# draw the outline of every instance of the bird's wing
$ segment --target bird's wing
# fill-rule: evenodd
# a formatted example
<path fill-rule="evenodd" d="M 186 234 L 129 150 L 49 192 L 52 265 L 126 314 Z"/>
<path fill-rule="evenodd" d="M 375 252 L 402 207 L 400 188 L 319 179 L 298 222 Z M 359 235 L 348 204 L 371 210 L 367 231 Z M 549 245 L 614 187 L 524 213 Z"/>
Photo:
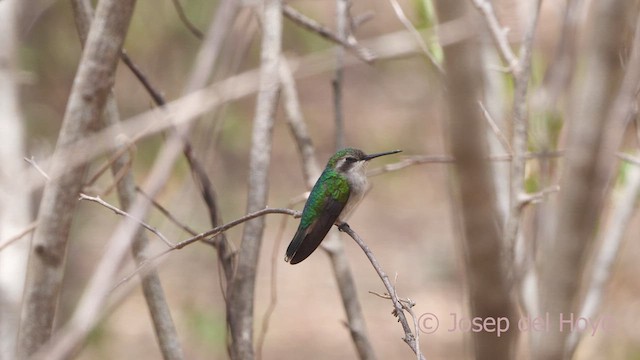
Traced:
<path fill-rule="evenodd" d="M 305 228 L 300 227 L 294 237 L 287 250 L 287 258 L 291 264 L 297 264 L 305 259 L 317 248 L 333 225 L 344 207 L 345 203 L 340 202 L 333 199 L 327 199 L 325 205 L 316 221 L 312 223 L 309 227 Z"/>
<path fill-rule="evenodd" d="M 287 249 L 285 260 L 293 264 L 297 264 L 305 259 L 318 247 L 341 213 L 349 197 L 349 189 L 345 188 L 343 192 L 339 193 L 335 193 L 323 199 L 323 203 L 316 215 L 314 221 L 310 222 L 306 228 L 303 224 L 305 219 L 301 219 L 301 224 Z M 325 186 L 331 186 L 331 184 L 325 184 Z"/>

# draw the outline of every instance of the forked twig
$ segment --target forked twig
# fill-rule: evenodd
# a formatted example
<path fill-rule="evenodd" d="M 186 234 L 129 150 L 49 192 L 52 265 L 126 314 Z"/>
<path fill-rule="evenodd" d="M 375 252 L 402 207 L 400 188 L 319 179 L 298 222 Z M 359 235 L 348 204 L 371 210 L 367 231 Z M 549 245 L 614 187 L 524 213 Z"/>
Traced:
<path fill-rule="evenodd" d="M 118 215 L 124 216 L 129 218 L 135 221 L 145 228 L 153 233 L 161 239 L 169 248 L 173 248 L 175 246 L 167 238 L 154 227 L 148 224 L 143 221 L 132 216 L 128 213 L 110 204 L 103 200 L 98 196 L 94 197 L 81 193 L 79 199 L 80 200 L 85 200 L 95 202 L 113 211 Z"/>
<path fill-rule="evenodd" d="M 145 262 L 140 264 L 133 272 L 124 278 L 112 288 L 115 289 L 132 278 L 146 268 L 167 254 L 175 250 L 179 250 L 189 245 L 199 241 L 219 235 L 240 224 L 258 217 L 269 214 L 283 214 L 290 215 L 296 218 L 301 217 L 301 212 L 285 208 L 266 208 L 246 215 L 240 218 L 220 226 L 214 228 L 179 242 L 170 248 L 153 256 L 148 258 Z"/>
<path fill-rule="evenodd" d="M 498 20 L 492 5 L 491 2 L 484 0 L 472 0 L 472 2 L 476 8 L 480 11 L 484 18 L 500 55 L 507 64 L 509 72 L 516 73 L 520 62 L 509 44 L 507 36 L 508 29 L 502 27 Z"/>
<path fill-rule="evenodd" d="M 362 249 L 382 281 L 393 304 L 394 309 L 393 313 L 398 319 L 406 336 L 403 339 L 416 355 L 418 359 L 425 360 L 424 356 L 420 350 L 417 336 L 413 333 L 404 313 L 405 307 L 402 302 L 398 297 L 395 288 L 391 283 L 387 274 L 386 274 L 368 246 L 357 233 L 353 231 L 347 223 L 338 224 L 338 228 L 349 235 Z"/>
<path fill-rule="evenodd" d="M 339 37 L 328 28 L 314 20 L 306 16 L 290 6 L 285 4 L 283 7 L 283 15 L 298 25 L 308 30 L 316 33 L 322 37 L 339 45 L 351 51 L 359 58 L 367 63 L 373 62 L 377 57 L 371 50 L 364 47 L 351 38 L 346 40 Z"/>
<path fill-rule="evenodd" d="M 136 191 L 141 195 L 148 199 L 156 209 L 162 213 L 168 220 L 172 222 L 181 229 L 187 233 L 194 236 L 197 235 L 197 231 L 194 230 L 187 225 L 182 222 L 178 219 L 167 209 L 161 204 L 147 194 L 138 186 L 136 186 Z"/>

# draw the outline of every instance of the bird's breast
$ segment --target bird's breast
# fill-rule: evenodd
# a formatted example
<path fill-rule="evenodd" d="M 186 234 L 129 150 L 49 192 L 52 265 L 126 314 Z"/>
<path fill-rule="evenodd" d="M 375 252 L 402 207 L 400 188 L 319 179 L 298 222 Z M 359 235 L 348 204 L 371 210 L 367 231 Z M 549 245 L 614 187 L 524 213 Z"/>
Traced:
<path fill-rule="evenodd" d="M 349 216 L 358 204 L 363 198 L 366 192 L 368 185 L 367 177 L 363 174 L 351 174 L 351 176 L 347 176 L 347 181 L 349 185 L 350 189 L 350 193 L 349 198 L 345 207 L 339 217 L 339 220 L 345 222 L 347 221 Z"/>
<path fill-rule="evenodd" d="M 363 174 L 350 174 L 350 176 L 347 176 L 347 182 L 349 183 L 351 196 L 355 195 L 360 196 L 366 192 L 368 185 L 367 177 Z"/>

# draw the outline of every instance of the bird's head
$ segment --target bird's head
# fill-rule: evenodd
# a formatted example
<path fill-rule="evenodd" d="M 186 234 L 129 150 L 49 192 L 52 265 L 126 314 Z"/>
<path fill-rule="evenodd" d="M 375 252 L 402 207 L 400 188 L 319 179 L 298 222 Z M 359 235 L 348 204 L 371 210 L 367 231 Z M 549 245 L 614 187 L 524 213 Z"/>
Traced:
<path fill-rule="evenodd" d="M 327 167 L 331 168 L 340 173 L 344 174 L 362 171 L 366 163 L 370 160 L 377 157 L 394 154 L 402 151 L 400 150 L 396 150 L 368 155 L 359 149 L 351 148 L 347 148 L 340 150 L 330 158 Z"/>

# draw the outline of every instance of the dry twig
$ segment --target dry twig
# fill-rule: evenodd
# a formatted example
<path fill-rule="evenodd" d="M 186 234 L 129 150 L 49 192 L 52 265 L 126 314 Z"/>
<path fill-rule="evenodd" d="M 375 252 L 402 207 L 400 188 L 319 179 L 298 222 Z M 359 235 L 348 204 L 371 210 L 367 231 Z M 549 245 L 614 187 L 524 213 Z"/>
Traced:
<path fill-rule="evenodd" d="M 29 158 L 24 158 L 24 160 L 28 163 L 37 171 L 48 181 L 50 180 L 50 178 L 48 174 L 40 167 L 33 156 Z"/>
<path fill-rule="evenodd" d="M 2 250 L 16 241 L 19 240 L 36 229 L 38 223 L 37 221 L 33 221 L 33 222 L 26 226 L 23 230 L 12 236 L 0 242 L 0 251 L 3 251 Z"/>
<path fill-rule="evenodd" d="M 173 248 L 174 246 L 167 238 L 154 227 L 148 224 L 143 221 L 132 216 L 126 212 L 108 203 L 102 199 L 98 196 L 94 197 L 81 193 L 79 199 L 88 201 L 95 202 L 113 211 L 115 214 L 123 216 L 128 217 L 138 223 L 143 227 L 153 233 L 165 243 L 168 247 Z"/>
<path fill-rule="evenodd" d="M 139 265 L 134 272 L 127 276 L 114 286 L 114 289 L 118 287 L 129 280 L 144 269 L 151 265 L 156 261 L 170 252 L 175 250 L 179 250 L 194 243 L 205 240 L 223 233 L 236 226 L 250 220 L 269 214 L 283 214 L 290 215 L 294 217 L 299 217 L 302 215 L 299 211 L 283 208 L 266 208 L 246 215 L 240 218 L 202 233 L 196 235 L 177 243 L 172 247 L 150 258 L 144 263 Z"/>
<path fill-rule="evenodd" d="M 405 335 L 403 339 L 416 355 L 420 359 L 425 359 L 420 350 L 416 335 L 414 335 L 403 311 L 404 310 L 404 306 L 397 295 L 395 288 L 389 280 L 388 276 L 381 266 L 368 246 L 356 232 L 352 230 L 346 222 L 338 226 L 340 230 L 348 234 L 361 248 L 369 260 L 382 281 L 393 304 L 394 309 L 393 313 L 401 324 Z"/>
<path fill-rule="evenodd" d="M 344 38 L 334 33 L 328 28 L 301 13 L 288 5 L 283 5 L 283 15 L 298 25 L 308 30 L 316 33 L 322 37 L 339 45 L 353 52 L 358 58 L 367 63 L 375 61 L 377 57 L 374 52 L 364 47 L 352 38 Z"/>
<path fill-rule="evenodd" d="M 427 164 L 451 164 L 456 163 L 456 159 L 452 156 L 448 155 L 418 155 L 414 156 L 410 156 L 398 162 L 387 164 L 381 167 L 373 169 L 367 172 L 367 176 L 376 176 L 388 172 L 397 171 L 411 166 Z M 558 151 L 529 153 L 525 153 L 524 158 L 528 160 L 535 159 L 546 158 L 553 159 L 562 157 L 564 153 L 563 149 Z M 509 154 L 488 155 L 485 159 L 487 161 L 511 161 L 514 157 Z"/>
<path fill-rule="evenodd" d="M 441 65 L 434 56 L 428 48 L 420 34 L 407 17 L 397 0 L 390 0 L 390 2 L 396 15 L 400 21 L 411 34 L 422 51 L 427 58 L 440 74 L 444 74 L 444 70 Z"/>
<path fill-rule="evenodd" d="M 496 15 L 491 2 L 484 0 L 472 0 L 473 4 L 480 12 L 485 20 L 500 55 L 507 64 L 508 66 L 508 70 L 512 72 L 517 72 L 520 65 L 518 59 L 511 48 L 507 37 L 508 29 L 502 27 L 499 22 Z"/>
<path fill-rule="evenodd" d="M 201 40 L 205 37 L 203 34 L 189 19 L 186 15 L 182 6 L 179 0 L 171 0 L 181 21 L 190 32 L 197 38 Z"/>

